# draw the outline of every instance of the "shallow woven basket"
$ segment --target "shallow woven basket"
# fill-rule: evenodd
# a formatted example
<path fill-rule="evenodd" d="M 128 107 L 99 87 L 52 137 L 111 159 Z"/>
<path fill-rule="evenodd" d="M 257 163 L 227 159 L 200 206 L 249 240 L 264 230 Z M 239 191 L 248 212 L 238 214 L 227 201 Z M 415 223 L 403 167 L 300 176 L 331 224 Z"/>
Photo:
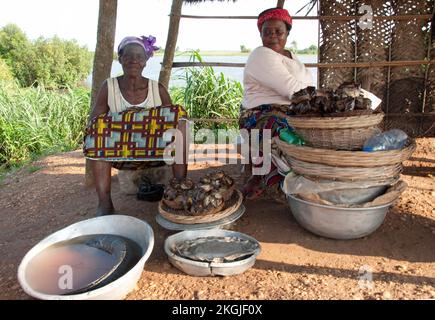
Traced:
<path fill-rule="evenodd" d="M 307 162 L 295 159 L 289 156 L 286 156 L 294 172 L 301 175 L 319 179 L 326 179 L 340 181 L 378 181 L 396 177 L 402 172 L 402 165 L 398 164 L 386 166 L 381 166 L 369 168 L 359 167 L 339 167 Z"/>
<path fill-rule="evenodd" d="M 190 215 L 189 213 L 183 210 L 176 210 L 171 208 L 167 206 L 162 202 L 159 203 L 159 213 L 166 219 L 170 221 L 175 223 L 186 224 L 192 224 L 213 222 L 224 218 L 232 214 L 241 206 L 243 199 L 242 193 L 239 190 L 235 189 L 230 199 L 224 203 L 223 207 L 218 212 L 214 212 L 203 215 L 195 216 Z"/>
<path fill-rule="evenodd" d="M 224 192 L 222 196 L 224 201 L 229 201 L 234 193 L 235 187 L 234 182 L 233 185 L 232 185 L 227 189 L 228 190 Z"/>
<path fill-rule="evenodd" d="M 322 148 L 338 150 L 354 150 L 361 149 L 365 141 L 374 135 L 381 132 L 378 126 L 383 121 L 384 113 L 375 113 L 368 115 L 359 115 L 339 117 L 312 117 L 286 116 L 288 122 L 294 129 L 297 134 L 305 141 L 307 145 L 318 148 Z"/>
<path fill-rule="evenodd" d="M 308 162 L 321 164 L 340 167 L 364 167 L 368 168 L 385 166 L 399 164 L 408 159 L 409 159 L 416 148 L 415 140 L 409 140 L 407 146 L 403 149 L 397 150 L 370 152 L 358 151 L 340 151 L 293 145 L 280 140 L 279 137 L 275 137 L 274 141 L 278 147 L 283 153 L 296 159 Z"/>

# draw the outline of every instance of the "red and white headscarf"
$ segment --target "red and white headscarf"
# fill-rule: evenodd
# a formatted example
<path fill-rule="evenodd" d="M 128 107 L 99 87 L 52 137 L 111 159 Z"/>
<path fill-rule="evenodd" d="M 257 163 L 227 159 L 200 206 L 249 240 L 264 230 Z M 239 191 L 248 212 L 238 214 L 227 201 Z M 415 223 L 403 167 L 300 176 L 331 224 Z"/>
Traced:
<path fill-rule="evenodd" d="M 280 20 L 290 25 L 292 25 L 292 18 L 286 9 L 278 8 L 271 10 L 264 13 L 259 16 L 257 24 L 259 30 L 261 33 L 262 26 L 265 21 L 270 20 Z"/>

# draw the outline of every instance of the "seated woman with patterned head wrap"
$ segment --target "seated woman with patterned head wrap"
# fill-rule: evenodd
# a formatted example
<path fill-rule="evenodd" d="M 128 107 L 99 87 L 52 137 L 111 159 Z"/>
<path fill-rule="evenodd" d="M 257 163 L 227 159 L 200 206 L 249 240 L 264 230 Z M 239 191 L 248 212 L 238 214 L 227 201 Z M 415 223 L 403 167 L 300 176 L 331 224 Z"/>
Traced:
<path fill-rule="evenodd" d="M 122 76 L 107 79 L 101 86 L 91 113 L 90 122 L 87 128 L 84 144 L 84 153 L 87 158 L 93 160 L 92 165 L 98 198 L 97 216 L 115 213 L 111 197 L 111 168 L 132 170 L 165 165 L 164 151 L 169 143 L 164 135 L 167 129 L 179 128 L 181 132 L 185 134 L 185 124 L 186 112 L 179 106 L 172 105 L 171 99 L 165 87 L 156 81 L 143 77 L 142 72 L 148 60 L 158 48 L 154 46 L 155 37 L 125 37 L 118 46 L 118 58 L 124 72 Z M 173 164 L 173 176 L 179 180 L 185 178 L 187 171 L 187 162 Z"/>
<path fill-rule="evenodd" d="M 289 127 L 285 117 L 292 94 L 302 89 L 313 85 L 313 80 L 311 74 L 299 60 L 296 55 L 285 48 L 286 43 L 292 27 L 292 19 L 287 10 L 279 8 L 270 8 L 259 14 L 257 24 L 263 45 L 253 50 L 247 61 L 244 72 L 244 98 L 242 103 L 239 127 L 249 130 L 254 129 L 260 129 L 260 147 L 262 136 L 262 130 L 267 129 L 271 130 L 272 137 L 278 135 L 279 129 Z M 258 197 L 267 189 L 276 191 L 282 178 L 278 173 L 276 166 L 272 162 L 271 171 L 264 176 L 252 175 L 244 187 L 243 192 L 248 199 Z M 262 166 L 261 163 L 255 166 Z M 262 156 L 262 150 L 259 155 Z"/>

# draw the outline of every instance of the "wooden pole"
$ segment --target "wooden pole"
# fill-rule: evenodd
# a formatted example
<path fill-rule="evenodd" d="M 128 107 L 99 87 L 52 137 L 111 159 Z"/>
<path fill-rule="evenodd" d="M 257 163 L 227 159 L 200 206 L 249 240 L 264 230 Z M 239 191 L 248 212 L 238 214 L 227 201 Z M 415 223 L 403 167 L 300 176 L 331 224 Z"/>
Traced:
<path fill-rule="evenodd" d="M 91 108 L 94 105 L 99 88 L 104 80 L 110 77 L 111 70 L 113 59 L 114 43 L 116 27 L 117 7 L 117 0 L 99 0 L 99 12 L 97 36 L 97 42 L 95 51 L 92 78 Z M 86 159 L 85 176 L 85 185 L 89 187 L 94 186 L 94 178 L 91 166 L 91 160 Z"/>
<path fill-rule="evenodd" d="M 189 118 L 190 121 L 194 122 L 198 122 L 205 123 L 203 122 L 214 123 L 227 123 L 236 122 L 240 119 L 236 118 L 217 118 L 219 119 L 213 118 Z M 435 113 L 423 113 L 425 114 L 419 113 L 391 113 L 390 112 L 389 117 L 398 117 L 409 118 L 413 117 L 420 118 L 435 118 Z"/>
<path fill-rule="evenodd" d="M 159 78 L 159 82 L 168 87 L 171 74 L 172 67 L 177 41 L 179 29 L 179 25 L 183 0 L 173 0 L 171 10 L 167 41 L 166 43 L 163 61 L 161 69 Z"/>
<path fill-rule="evenodd" d="M 362 62 L 336 63 L 305 63 L 305 66 L 309 68 L 361 68 L 365 67 L 368 68 L 391 67 L 413 66 L 420 65 L 431 65 L 435 64 L 435 60 L 403 60 L 399 61 L 384 61 Z M 245 63 L 214 62 L 176 62 L 172 64 L 172 68 L 195 67 L 204 67 L 208 66 L 223 67 L 244 67 Z"/>
<path fill-rule="evenodd" d="M 427 50 L 426 59 L 430 60 L 431 59 L 431 55 L 435 32 L 434 30 L 435 24 L 435 5 L 434 3 L 433 10 L 433 17 L 432 17 L 430 34 L 428 38 L 428 46 Z M 425 71 L 425 80 L 424 89 L 425 87 L 423 98 L 422 113 L 426 112 L 425 111 L 425 107 L 427 103 L 428 80 L 429 70 L 430 70 L 432 66 L 428 66 Z M 429 97 L 432 98 L 434 97 Z"/>
<path fill-rule="evenodd" d="M 278 0 L 277 4 L 277 8 L 283 8 L 284 6 L 285 0 Z"/>
<path fill-rule="evenodd" d="M 329 21 L 327 20 L 338 21 L 345 21 L 359 20 L 362 16 L 355 15 L 351 16 L 292 16 L 292 20 L 322 20 Z M 404 21 L 417 19 L 418 20 L 430 20 L 433 16 L 430 14 L 422 14 L 420 15 L 402 15 L 380 16 L 373 16 L 372 19 L 375 20 L 400 20 Z M 258 16 L 208 16 L 186 15 L 181 15 L 180 18 L 203 19 L 258 19 Z"/>
<path fill-rule="evenodd" d="M 317 63 L 320 63 L 321 59 L 321 52 L 320 48 L 321 38 L 321 25 L 320 20 L 317 21 L 318 25 L 318 39 L 317 44 L 318 42 L 317 49 Z M 321 69 L 320 71 L 318 67 L 317 70 L 317 76 L 316 83 L 318 88 L 320 88 L 320 75 Z M 321 2 L 319 1 L 317 1 L 317 16 L 321 16 Z"/>

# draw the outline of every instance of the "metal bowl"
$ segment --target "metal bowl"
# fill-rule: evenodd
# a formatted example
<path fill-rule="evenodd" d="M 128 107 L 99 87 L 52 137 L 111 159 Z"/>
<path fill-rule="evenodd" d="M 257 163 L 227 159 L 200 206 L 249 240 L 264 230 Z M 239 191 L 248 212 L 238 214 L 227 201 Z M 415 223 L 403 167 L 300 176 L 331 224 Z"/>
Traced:
<path fill-rule="evenodd" d="M 316 204 L 296 198 L 292 195 L 287 195 L 287 199 L 291 209 L 292 214 L 301 226 L 315 234 L 326 237 L 336 239 L 354 239 L 363 237 L 370 234 L 376 230 L 383 222 L 390 206 L 392 205 L 392 202 L 385 205 L 367 208 L 346 208 Z"/>
<path fill-rule="evenodd" d="M 257 256 L 261 250 L 260 246 L 257 240 L 245 234 L 233 231 L 215 229 L 207 230 L 185 231 L 178 233 L 167 238 L 164 245 L 164 249 L 172 265 L 173 265 L 180 270 L 192 276 L 216 276 L 214 275 L 227 276 L 241 274 L 254 265 Z M 222 237 L 235 237 L 256 242 L 259 246 L 255 253 L 247 258 L 239 261 L 222 263 L 204 262 L 195 261 L 184 258 L 172 252 L 171 248 L 176 244 L 183 241 L 196 239 L 203 237 L 211 237 L 209 236 Z"/>
<path fill-rule="evenodd" d="M 25 256 L 21 262 L 18 269 L 18 279 L 21 286 L 26 293 L 36 298 L 44 300 L 103 300 L 123 299 L 130 292 L 134 289 L 141 276 L 144 266 L 152 251 L 154 244 L 154 236 L 152 228 L 145 222 L 133 217 L 121 215 L 109 215 L 85 220 L 71 225 L 52 234 L 34 246 Z M 54 244 L 80 236 L 92 234 L 110 234 L 124 236 L 136 242 L 142 248 L 142 256 L 133 268 L 124 275 L 103 287 L 80 294 L 70 295 L 51 295 L 34 290 L 26 278 L 26 270 L 31 260 L 38 254 L 47 248 Z"/>

